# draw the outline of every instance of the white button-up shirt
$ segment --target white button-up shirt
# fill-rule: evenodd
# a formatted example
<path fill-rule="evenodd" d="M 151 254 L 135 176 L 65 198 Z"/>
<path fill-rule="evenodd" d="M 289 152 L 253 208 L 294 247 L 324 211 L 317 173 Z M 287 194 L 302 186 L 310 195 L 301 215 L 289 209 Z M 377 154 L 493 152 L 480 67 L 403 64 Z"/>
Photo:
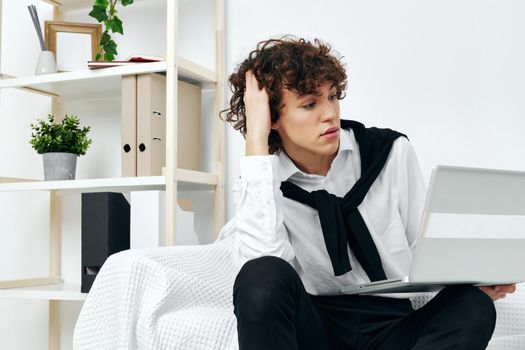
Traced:
<path fill-rule="evenodd" d="M 348 192 L 360 177 L 361 167 L 359 148 L 352 131 L 342 129 L 339 150 L 326 176 L 312 175 L 301 172 L 283 151 L 279 155 L 259 156 L 249 156 L 241 158 L 241 176 L 234 189 L 234 200 L 236 204 L 236 215 L 222 228 L 221 237 L 234 235 L 235 246 L 240 255 L 247 259 L 268 255 L 280 257 L 291 263 L 299 274 L 308 293 L 316 295 L 340 294 L 344 286 L 369 282 L 369 278 L 349 248 L 348 252 L 352 270 L 342 276 L 335 276 L 325 244 L 317 210 L 299 202 L 283 197 L 280 187 L 282 181 L 289 180 L 307 191 L 323 189 L 341 198 Z M 414 150 L 406 138 L 400 137 L 395 141 L 385 166 L 375 181 L 358 209 L 376 245 L 387 278 L 397 278 L 408 276 L 418 235 L 419 224 L 423 208 L 426 190 Z"/>

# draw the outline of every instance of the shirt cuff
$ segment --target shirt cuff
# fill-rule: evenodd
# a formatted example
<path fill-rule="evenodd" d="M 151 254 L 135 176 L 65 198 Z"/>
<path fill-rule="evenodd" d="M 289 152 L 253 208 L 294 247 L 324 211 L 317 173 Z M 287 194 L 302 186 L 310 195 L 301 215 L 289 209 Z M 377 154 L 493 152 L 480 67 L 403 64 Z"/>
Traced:
<path fill-rule="evenodd" d="M 263 156 L 247 156 L 241 157 L 240 162 L 240 172 L 242 180 L 248 182 L 254 181 L 265 180 L 273 181 L 279 179 L 278 168 L 278 157 L 275 155 L 267 155 Z"/>

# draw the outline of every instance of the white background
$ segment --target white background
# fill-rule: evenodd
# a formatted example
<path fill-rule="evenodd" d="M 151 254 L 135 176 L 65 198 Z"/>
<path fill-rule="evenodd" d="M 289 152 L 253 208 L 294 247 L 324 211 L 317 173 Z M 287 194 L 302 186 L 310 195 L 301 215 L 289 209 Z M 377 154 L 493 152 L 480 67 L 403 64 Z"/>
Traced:
<path fill-rule="evenodd" d="M 434 164 L 445 164 L 525 170 L 525 138 L 521 137 L 525 129 L 525 3 L 517 0 L 484 1 L 376 0 L 363 1 L 311 0 L 264 1 L 226 0 L 226 71 L 231 72 L 261 40 L 290 33 L 309 38 L 320 38 L 328 42 L 344 56 L 349 78 L 348 96 L 342 102 L 342 116 L 372 126 L 391 127 L 407 134 L 415 147 L 426 181 Z M 2 194 L 0 198 L 0 279 L 46 273 L 47 236 L 39 230 L 47 225 L 46 198 Z M 0 96 L 0 176 L 42 177 L 41 161 L 27 143 L 30 133 L 28 125 L 49 110 L 48 100 L 18 91 L 1 91 Z M 1 72 L 17 75 L 32 75 L 38 52 L 38 44 L 25 2 L 38 4 L 38 1 L 3 0 Z M 47 302 L 38 301 L 0 300 L 0 349 L 45 349 L 47 345 Z M 118 164 L 104 157 L 104 150 L 116 148 L 119 142 L 112 135 L 119 132 L 119 102 L 111 98 L 87 103 L 87 108 L 77 108 L 77 101 L 62 106 L 84 112 L 98 139 L 88 155 L 79 159 L 79 174 L 85 177 L 99 177 L 105 174 L 104 164 Z M 181 54 L 205 66 L 214 67 L 209 58 L 213 52 L 210 0 L 183 0 L 181 4 L 181 39 L 179 43 Z M 145 6 L 142 1 L 139 17 L 123 13 L 125 37 L 118 41 L 121 58 L 135 52 L 162 55 L 165 38 L 162 28 L 166 23 L 153 15 L 158 12 L 157 5 Z M 238 175 L 238 159 L 244 152 L 244 145 L 239 133 L 227 126 L 226 159 L 227 217 L 234 214 L 229 193 L 232 182 Z M 66 278 L 79 274 L 74 264 L 79 264 L 78 247 L 78 235 L 64 235 L 63 258 L 71 263 L 63 272 Z M 65 317 L 75 318 L 80 303 L 67 302 L 61 310 Z M 63 349 L 69 349 L 71 323 L 64 321 Z M 51 15 L 50 6 L 39 6 L 40 21 Z M 78 205 L 67 206 L 66 215 L 78 215 Z M 79 13 L 72 20 L 88 19 L 85 13 Z M 207 20 L 203 23 L 194 22 L 195 15 Z M 95 115 L 96 108 L 105 110 L 105 115 Z M 11 16 L 5 16 L 8 6 Z"/>
<path fill-rule="evenodd" d="M 431 170 L 437 164 L 443 164 L 525 170 L 525 137 L 525 29 L 525 3 L 517 0 L 490 1 L 486 0 L 441 1 L 419 0 L 324 1 L 272 0 L 262 2 L 231 0 L 227 2 L 227 20 L 228 72 L 241 61 L 259 40 L 290 33 L 310 38 L 317 37 L 328 42 L 343 55 L 349 78 L 348 94 L 341 104 L 341 116 L 346 119 L 355 119 L 369 126 L 389 127 L 407 134 L 416 150 L 425 179 L 429 180 Z M 240 138 L 230 127 L 228 135 L 228 179 L 230 185 L 238 171 L 238 158 L 245 150 Z M 230 204 L 227 215 L 232 215 L 233 209 Z"/>

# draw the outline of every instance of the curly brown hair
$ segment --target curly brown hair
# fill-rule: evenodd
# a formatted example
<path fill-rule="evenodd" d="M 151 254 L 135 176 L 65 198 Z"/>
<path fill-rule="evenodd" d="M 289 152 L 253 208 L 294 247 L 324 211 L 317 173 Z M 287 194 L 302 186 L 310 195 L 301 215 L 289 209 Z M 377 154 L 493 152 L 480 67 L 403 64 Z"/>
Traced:
<path fill-rule="evenodd" d="M 309 41 L 303 38 L 296 38 L 289 35 L 279 39 L 270 39 L 258 43 L 255 50 L 251 51 L 247 59 L 243 61 L 229 77 L 229 84 L 233 93 L 228 108 L 220 112 L 221 118 L 229 123 L 245 137 L 247 132 L 244 99 L 245 87 L 245 76 L 247 71 L 252 71 L 259 84 L 259 88 L 264 87 L 269 95 L 271 119 L 272 125 L 279 119 L 282 101 L 282 89 L 285 88 L 302 96 L 310 94 L 316 94 L 319 87 L 326 83 L 330 83 L 335 87 L 338 100 L 344 98 L 347 84 L 347 76 L 340 57 L 335 55 L 328 44 L 316 39 Z M 269 151 L 272 155 L 279 151 L 282 145 L 281 139 L 275 130 L 271 130 L 268 141 Z"/>

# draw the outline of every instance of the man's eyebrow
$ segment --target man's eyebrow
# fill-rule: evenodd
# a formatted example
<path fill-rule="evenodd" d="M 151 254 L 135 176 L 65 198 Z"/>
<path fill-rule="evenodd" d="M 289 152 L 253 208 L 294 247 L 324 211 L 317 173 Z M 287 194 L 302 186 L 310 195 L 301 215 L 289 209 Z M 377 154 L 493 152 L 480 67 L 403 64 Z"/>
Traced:
<path fill-rule="evenodd" d="M 310 92 L 303 95 L 298 95 L 298 99 L 300 100 L 305 99 L 311 97 L 318 97 L 322 95 L 321 93 L 317 92 Z"/>
<path fill-rule="evenodd" d="M 298 100 L 302 100 L 312 97 L 316 97 L 317 95 L 310 93 L 308 94 L 300 95 L 299 94 L 297 98 Z"/>
<path fill-rule="evenodd" d="M 322 95 L 322 93 L 318 91 L 316 91 L 308 92 L 302 95 L 300 94 L 296 91 L 297 96 L 298 94 L 298 99 L 303 99 L 309 97 L 318 97 Z M 337 88 L 336 84 L 334 82 L 329 88 L 329 93 L 331 93 L 335 91 L 332 90 L 336 90 L 335 92 L 337 92 Z"/>

